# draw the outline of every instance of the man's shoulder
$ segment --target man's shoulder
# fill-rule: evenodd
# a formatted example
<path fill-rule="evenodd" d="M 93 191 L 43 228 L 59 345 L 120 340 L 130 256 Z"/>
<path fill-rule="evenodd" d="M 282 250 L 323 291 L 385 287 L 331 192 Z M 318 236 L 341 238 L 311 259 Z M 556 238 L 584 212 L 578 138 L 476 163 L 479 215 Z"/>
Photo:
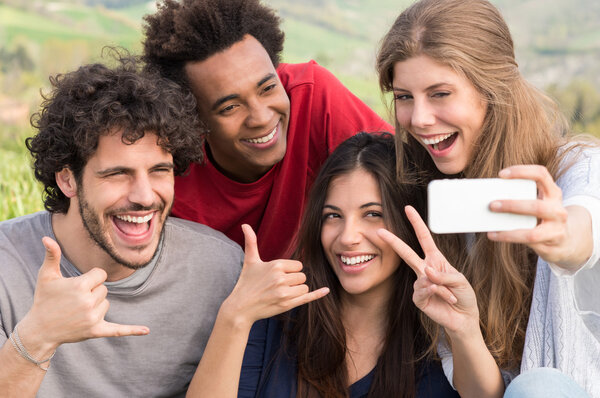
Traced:
<path fill-rule="evenodd" d="M 38 212 L 6 220 L 0 222 L 0 239 L 13 236 L 18 236 L 29 235 L 33 233 L 39 233 L 43 234 L 46 229 L 48 224 L 50 221 L 50 213 L 43 211 Z"/>
<path fill-rule="evenodd" d="M 174 239 L 179 240 L 185 237 L 186 240 L 190 239 L 199 244 L 209 245 L 212 247 L 218 247 L 222 249 L 227 249 L 233 252 L 243 252 L 240 246 L 221 232 L 214 229 L 206 225 L 192 221 L 171 216 L 167 218 L 166 226 L 173 235 Z"/>
<path fill-rule="evenodd" d="M 325 84 L 332 81 L 338 82 L 337 78 L 329 71 L 320 65 L 316 61 L 312 60 L 304 63 L 282 63 L 278 65 L 277 72 L 279 77 L 288 92 L 295 87 L 308 84 L 312 85 L 317 84 Z"/>

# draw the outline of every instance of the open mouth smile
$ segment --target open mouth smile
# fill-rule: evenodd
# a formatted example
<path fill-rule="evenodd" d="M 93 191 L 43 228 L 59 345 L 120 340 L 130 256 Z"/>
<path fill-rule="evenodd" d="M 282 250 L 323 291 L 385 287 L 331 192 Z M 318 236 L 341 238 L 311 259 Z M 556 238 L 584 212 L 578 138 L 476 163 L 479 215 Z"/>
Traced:
<path fill-rule="evenodd" d="M 272 140 L 275 136 L 276 135 L 279 124 L 275 126 L 275 127 L 270 133 L 265 136 L 257 138 L 253 138 L 243 139 L 243 141 L 244 141 L 255 144 L 263 144 L 268 142 Z"/>
<path fill-rule="evenodd" d="M 136 240 L 145 238 L 150 231 L 152 226 L 152 221 L 157 212 L 155 211 L 143 216 L 138 216 L 126 214 L 120 214 L 112 216 L 114 224 L 121 235 L 127 238 Z"/>
<path fill-rule="evenodd" d="M 371 254 L 372 255 L 364 255 L 349 257 L 341 255 L 340 259 L 343 264 L 352 266 L 356 265 L 360 265 L 373 259 L 376 256 Z"/>
<path fill-rule="evenodd" d="M 429 147 L 434 151 L 442 151 L 450 147 L 454 142 L 459 133 L 455 132 L 450 133 L 434 137 L 435 138 L 426 138 L 420 137 L 421 142 Z"/>

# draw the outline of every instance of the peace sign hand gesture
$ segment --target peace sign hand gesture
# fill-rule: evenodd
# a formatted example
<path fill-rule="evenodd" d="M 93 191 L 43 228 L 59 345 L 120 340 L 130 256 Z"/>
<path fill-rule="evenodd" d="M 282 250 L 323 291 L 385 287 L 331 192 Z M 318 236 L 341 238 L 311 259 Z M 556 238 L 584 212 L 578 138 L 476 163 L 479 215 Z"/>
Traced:
<path fill-rule="evenodd" d="M 405 211 L 411 223 L 425 255 L 423 260 L 402 240 L 390 232 L 384 229 L 378 230 L 378 235 L 393 248 L 396 253 L 411 267 L 417 276 L 414 286 L 413 300 L 416 306 L 434 321 L 443 327 L 450 334 L 465 332 L 471 333 L 479 330 L 479 315 L 475 293 L 463 274 L 459 273 L 446 259 L 436 246 L 429 230 L 415 209 L 410 206 L 406 206 Z"/>

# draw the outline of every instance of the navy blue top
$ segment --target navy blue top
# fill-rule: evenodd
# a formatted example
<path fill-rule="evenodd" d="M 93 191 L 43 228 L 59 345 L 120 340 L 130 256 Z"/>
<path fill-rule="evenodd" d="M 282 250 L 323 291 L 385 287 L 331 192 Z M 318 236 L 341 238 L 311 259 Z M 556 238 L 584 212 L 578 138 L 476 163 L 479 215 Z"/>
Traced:
<path fill-rule="evenodd" d="M 283 340 L 283 324 L 281 320 L 275 317 L 258 321 L 253 325 L 249 338 L 243 361 L 238 392 L 238 398 L 295 398 L 297 390 L 297 379 L 296 360 L 281 349 Z M 452 398 L 459 397 L 458 393 L 450 386 L 438 362 L 427 362 L 424 374 L 418 382 L 416 397 L 423 398 L 429 397 Z M 375 368 L 365 376 L 350 386 L 350 398 L 366 398 L 374 378 Z"/>

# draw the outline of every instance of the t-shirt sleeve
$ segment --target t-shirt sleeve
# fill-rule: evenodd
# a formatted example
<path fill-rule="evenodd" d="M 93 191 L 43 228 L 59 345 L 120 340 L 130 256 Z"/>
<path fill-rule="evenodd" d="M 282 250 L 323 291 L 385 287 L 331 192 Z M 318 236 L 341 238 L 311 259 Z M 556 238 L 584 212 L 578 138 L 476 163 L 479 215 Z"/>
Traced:
<path fill-rule="evenodd" d="M 266 346 L 268 319 L 265 319 L 255 322 L 251 329 L 243 360 L 238 390 L 238 398 L 254 398 L 257 392 L 262 373 Z"/>
<path fill-rule="evenodd" d="M 328 151 L 329 154 L 344 140 L 362 131 L 371 133 L 383 131 L 393 133 L 393 127 L 383 119 L 349 90 L 328 70 L 314 63 L 314 94 L 313 103 L 321 113 L 320 117 L 317 112 L 314 113 L 312 131 L 325 131 Z"/>
<path fill-rule="evenodd" d="M 445 338 L 446 337 L 441 337 L 437 345 L 437 352 L 441 360 L 443 371 L 450 385 L 454 388 L 453 381 L 453 357 L 452 352 Z"/>

